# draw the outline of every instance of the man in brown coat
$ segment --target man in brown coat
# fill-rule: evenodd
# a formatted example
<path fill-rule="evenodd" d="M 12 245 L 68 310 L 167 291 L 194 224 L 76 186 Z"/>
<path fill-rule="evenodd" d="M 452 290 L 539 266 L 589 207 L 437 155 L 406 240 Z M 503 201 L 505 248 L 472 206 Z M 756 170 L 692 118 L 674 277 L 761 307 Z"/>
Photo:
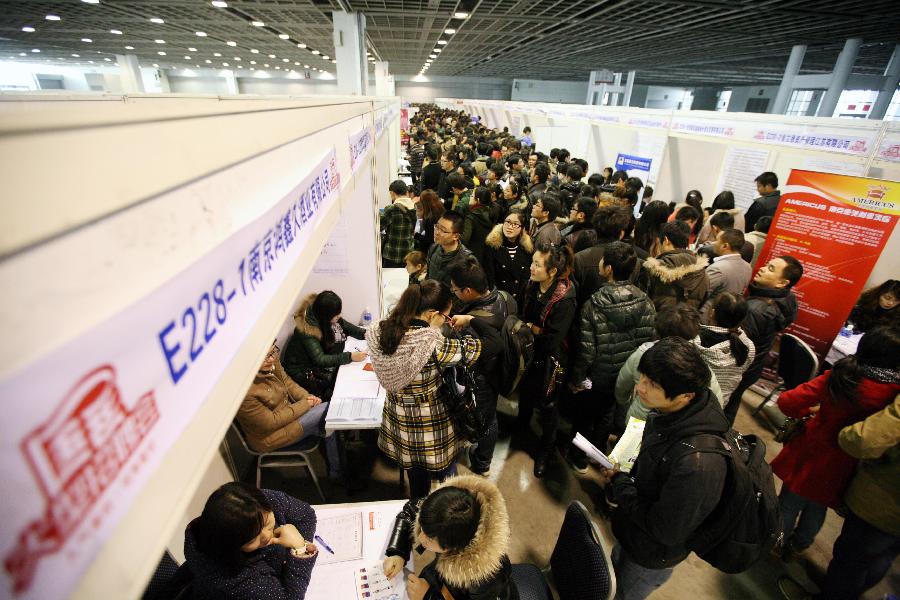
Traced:
<path fill-rule="evenodd" d="M 278 347 L 274 345 L 264 360 L 238 411 L 237 418 L 251 448 L 258 452 L 268 452 L 294 444 L 311 435 L 324 436 L 324 426 L 328 405 L 319 398 L 310 394 L 285 373 L 281 364 Z M 336 438 L 332 435 L 324 440 L 332 478 L 338 475 L 339 467 Z"/>

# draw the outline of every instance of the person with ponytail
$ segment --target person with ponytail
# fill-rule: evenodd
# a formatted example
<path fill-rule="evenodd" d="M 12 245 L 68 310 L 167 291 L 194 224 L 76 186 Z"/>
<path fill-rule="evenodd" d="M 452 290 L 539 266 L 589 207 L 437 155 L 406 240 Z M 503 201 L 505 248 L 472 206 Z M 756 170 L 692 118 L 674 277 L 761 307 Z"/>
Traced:
<path fill-rule="evenodd" d="M 740 327 L 747 313 L 747 303 L 742 295 L 732 292 L 722 292 L 709 303 L 710 308 L 707 316 L 709 325 L 701 325 L 698 346 L 701 354 L 720 385 L 722 394 L 719 398 L 724 408 L 739 384 L 744 373 L 752 363 L 755 357 L 755 345 Z"/>
<path fill-rule="evenodd" d="M 512 567 L 508 557 L 510 533 L 508 513 L 504 499 L 495 483 L 482 477 L 470 475 L 450 479 L 425 498 L 409 500 L 396 518 L 383 563 L 385 576 L 392 578 L 400 572 L 414 548 L 417 555 L 421 555 L 427 550 L 436 557 L 417 574 L 407 574 L 406 590 L 410 600 L 518 600 L 520 596 L 512 577 Z"/>
<path fill-rule="evenodd" d="M 418 284 L 412 284 L 403 293 L 394 308 L 385 320 L 367 330 L 366 338 L 374 370 L 380 383 L 388 391 L 378 442 L 378 447 L 408 473 L 411 498 L 422 498 L 428 494 L 432 480 L 441 480 L 454 471 L 456 458 L 463 442 L 456 437 L 445 401 L 441 395 L 442 385 L 441 371 L 458 364 L 471 367 L 480 357 L 482 348 L 480 339 L 470 336 L 447 338 L 440 331 L 449 320 L 452 298 L 451 288 L 440 282 L 430 279 Z M 474 318 L 471 326 L 478 332 L 483 323 Z"/>
<path fill-rule="evenodd" d="M 533 332 L 535 338 L 533 363 L 526 372 L 520 385 L 518 428 L 527 430 L 530 426 L 533 409 L 539 408 L 542 431 L 540 448 L 534 462 L 534 475 L 539 478 L 545 474 L 548 459 L 554 447 L 559 415 L 557 398 L 563 383 L 561 366 L 567 364 L 567 350 L 565 340 L 577 310 L 575 287 L 569 278 L 573 267 L 574 257 L 571 249 L 568 245 L 544 244 L 538 246 L 533 256 L 530 271 L 530 281 L 525 292 L 525 299 L 521 309 L 521 318 Z"/>
<path fill-rule="evenodd" d="M 837 362 L 833 369 L 808 382 L 781 394 L 777 404 L 784 414 L 793 418 L 810 417 L 801 433 L 789 440 L 771 464 L 773 472 L 784 482 L 779 498 L 784 524 L 784 556 L 788 557 L 809 547 L 823 525 L 828 506 L 835 510 L 842 506 L 844 495 L 856 469 L 857 461 L 838 446 L 838 436 L 841 430 L 885 408 L 900 391 L 900 327 L 879 327 L 866 332 L 861 339 L 856 353 Z"/>

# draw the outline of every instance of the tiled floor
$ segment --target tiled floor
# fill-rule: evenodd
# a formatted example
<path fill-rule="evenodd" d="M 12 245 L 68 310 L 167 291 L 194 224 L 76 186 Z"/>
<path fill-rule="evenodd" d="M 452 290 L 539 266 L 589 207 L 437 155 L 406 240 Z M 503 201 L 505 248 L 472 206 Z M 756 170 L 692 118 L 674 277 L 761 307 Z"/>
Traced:
<path fill-rule="evenodd" d="M 537 440 L 533 432 L 512 437 L 502 437 L 498 445 L 490 476 L 498 485 L 505 496 L 512 523 L 511 558 L 513 562 L 529 562 L 543 566 L 548 563 L 568 503 L 578 499 L 591 510 L 610 544 L 612 539 L 607 522 L 603 520 L 595 506 L 600 490 L 596 471 L 591 468 L 587 475 L 576 475 L 558 455 L 542 481 L 532 476 L 532 460 L 529 453 Z M 677 567 L 671 580 L 652 596 L 652 600 L 699 599 L 755 599 L 782 598 L 775 583 L 780 575 L 788 573 L 814 591 L 816 582 L 823 574 L 831 555 L 831 548 L 840 530 L 842 519 L 830 510 L 825 526 L 812 547 L 795 562 L 787 565 L 772 559 L 763 560 L 747 572 L 739 575 L 725 575 L 693 555 Z M 406 497 L 406 493 L 399 483 L 399 471 L 381 457 L 376 457 L 370 468 L 364 468 L 365 489 L 350 495 L 340 486 L 327 481 L 323 483 L 329 502 L 365 501 Z M 312 503 L 320 501 L 305 473 L 272 470 L 263 475 L 263 486 L 284 490 Z M 781 447 L 772 440 L 772 434 L 750 415 L 748 406 L 755 406 L 759 398 L 749 391 L 736 423 L 738 431 L 758 434 L 767 442 L 769 459 L 773 459 Z M 863 597 L 867 600 L 882 599 L 887 592 L 900 593 L 900 559 L 886 579 Z M 353 456 L 370 456 L 378 450 L 370 450 Z M 367 442 L 374 448 L 374 437 Z M 324 464 L 317 472 L 324 473 Z"/>

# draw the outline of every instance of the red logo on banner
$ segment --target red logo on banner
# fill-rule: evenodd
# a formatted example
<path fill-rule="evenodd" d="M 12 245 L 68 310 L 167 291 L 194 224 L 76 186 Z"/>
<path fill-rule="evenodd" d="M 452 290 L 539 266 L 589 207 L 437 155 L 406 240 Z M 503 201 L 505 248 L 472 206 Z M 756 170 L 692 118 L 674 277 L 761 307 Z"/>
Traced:
<path fill-rule="evenodd" d="M 51 418 L 36 428 L 21 442 L 20 447 L 46 501 L 43 517 L 29 524 L 19 535 L 18 544 L 5 558 L 4 566 L 13 578 L 16 594 L 26 590 L 32 582 L 38 563 L 43 556 L 59 552 L 106 490 L 118 477 L 124 466 L 160 417 L 152 390 L 141 396 L 130 412 L 123 403 L 115 378 L 115 369 L 105 364 L 89 373 L 73 386 Z"/>
<path fill-rule="evenodd" d="M 883 186 L 871 186 L 867 194 L 867 198 L 879 200 L 883 199 L 885 195 L 887 189 Z"/>

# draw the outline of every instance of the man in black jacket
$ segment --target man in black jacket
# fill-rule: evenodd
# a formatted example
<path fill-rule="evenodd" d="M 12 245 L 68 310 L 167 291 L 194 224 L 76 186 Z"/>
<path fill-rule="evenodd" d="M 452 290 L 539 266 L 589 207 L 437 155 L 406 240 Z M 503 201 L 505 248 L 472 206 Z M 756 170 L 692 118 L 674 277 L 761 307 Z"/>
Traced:
<path fill-rule="evenodd" d="M 466 261 L 455 264 L 450 272 L 451 290 L 463 304 L 452 318 L 452 325 L 457 331 L 479 337 L 482 342 L 482 353 L 474 368 L 477 407 L 483 422 L 489 424 L 484 436 L 477 440 L 477 447 L 469 449 L 470 468 L 475 474 L 488 475 L 499 431 L 496 410 L 498 395 L 497 374 L 500 356 L 503 350 L 500 332 L 507 317 L 518 312 L 515 300 L 508 294 L 489 287 L 485 272 L 474 257 L 469 257 Z M 473 319 L 486 323 L 490 328 L 481 327 L 476 330 L 471 327 Z"/>
<path fill-rule="evenodd" d="M 636 389 L 642 403 L 651 410 L 643 435 L 640 452 L 630 474 L 609 470 L 603 472 L 604 478 L 610 478 L 612 502 L 616 505 L 612 514 L 612 528 L 618 542 L 612 553 L 618 588 L 624 597 L 635 600 L 645 598 L 669 579 L 675 565 L 687 558 L 689 541 L 716 507 L 724 488 L 728 467 L 722 455 L 694 450 L 689 438 L 699 434 L 722 435 L 730 428 L 717 400 L 709 391 L 710 372 L 695 345 L 681 338 L 669 337 L 659 341 L 642 356 L 638 367 L 641 377 Z"/>
<path fill-rule="evenodd" d="M 759 379 L 764 368 L 766 359 L 777 335 L 795 321 L 798 311 L 798 304 L 792 289 L 803 274 L 802 264 L 793 256 L 785 255 L 773 258 L 756 273 L 748 287 L 747 314 L 742 324 L 743 329 L 754 344 L 756 352 L 754 360 L 748 368 L 724 409 L 730 423 L 734 423 L 744 392 Z"/>
<path fill-rule="evenodd" d="M 591 296 L 599 289 L 603 282 L 597 267 L 604 254 L 605 247 L 612 242 L 621 240 L 628 225 L 629 218 L 625 208 L 618 206 L 601 206 L 596 211 L 592 220 L 597 239 L 597 244 L 590 248 L 577 252 L 574 259 L 573 278 L 576 284 L 577 300 L 579 307 L 584 305 Z M 632 283 L 636 282 L 640 271 L 641 260 L 637 260 L 635 271 L 630 279 Z"/>
<path fill-rule="evenodd" d="M 778 188 L 778 178 L 776 174 L 772 172 L 764 172 L 755 179 L 757 190 L 760 196 L 755 199 L 745 214 L 745 225 L 744 229 L 747 233 L 753 231 L 757 220 L 764 216 L 774 216 L 780 201 L 781 194 Z"/>

